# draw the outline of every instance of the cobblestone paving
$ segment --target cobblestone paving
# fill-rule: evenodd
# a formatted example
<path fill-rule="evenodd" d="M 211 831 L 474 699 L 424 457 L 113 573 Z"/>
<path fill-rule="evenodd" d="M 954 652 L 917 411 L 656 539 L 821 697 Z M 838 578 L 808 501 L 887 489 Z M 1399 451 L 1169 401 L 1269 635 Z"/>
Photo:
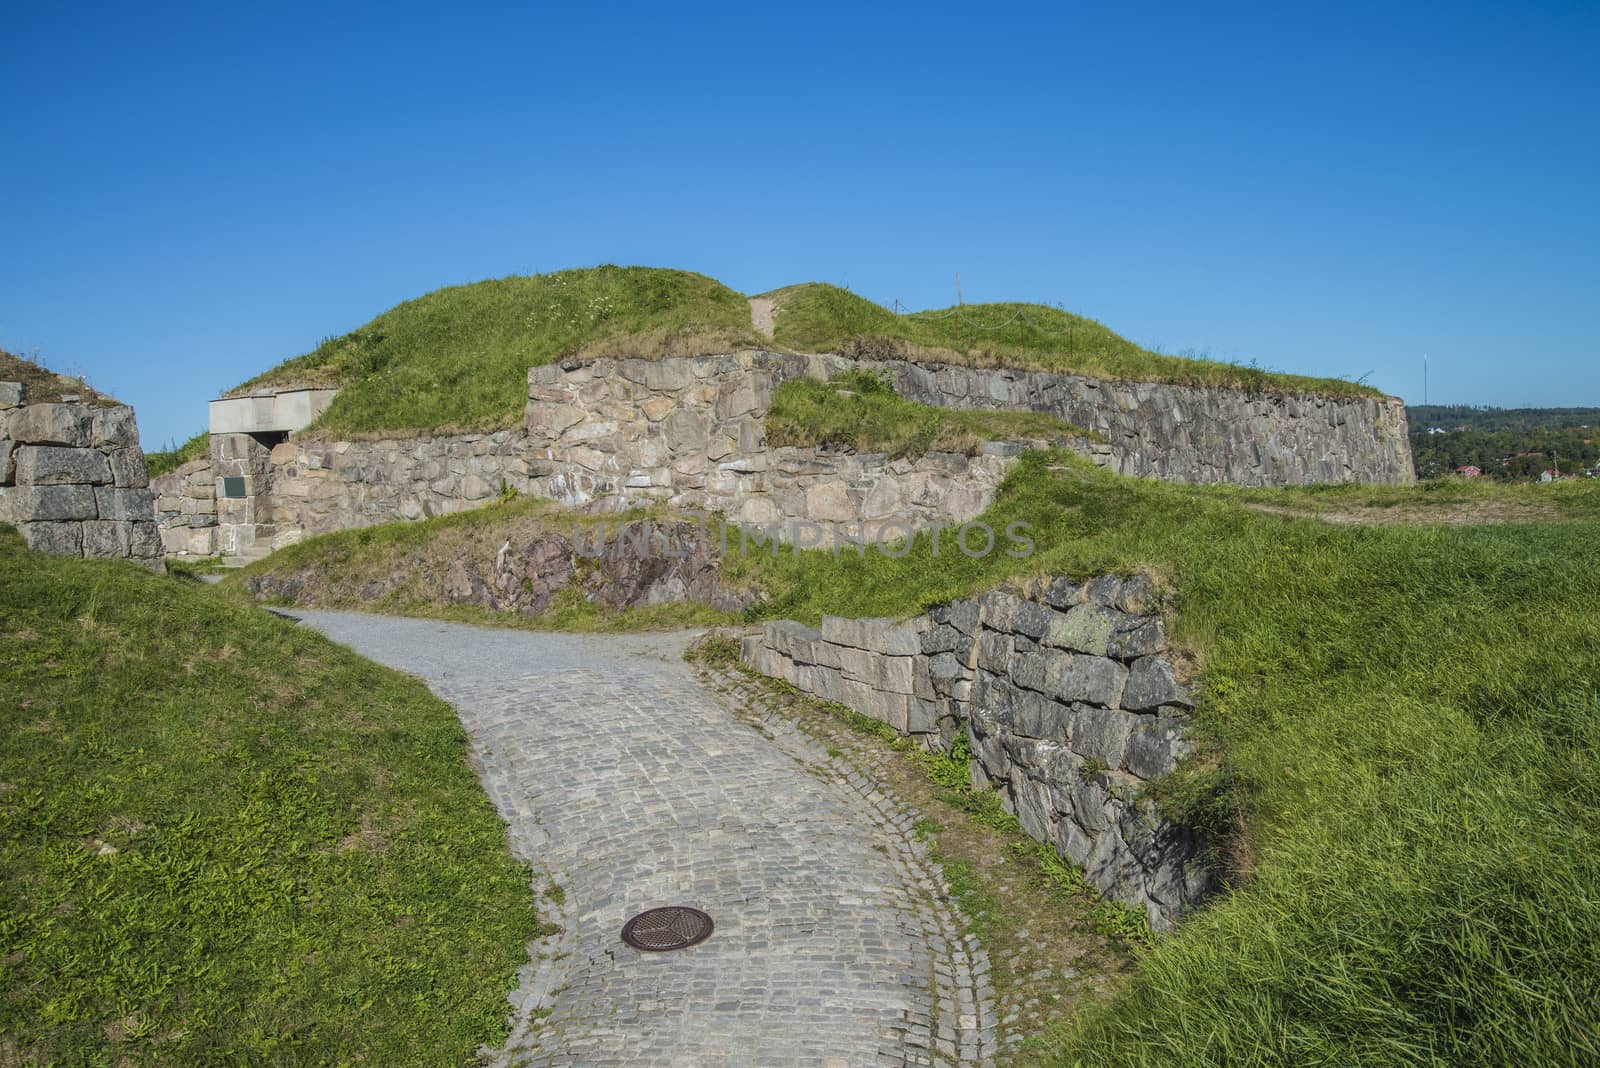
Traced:
<path fill-rule="evenodd" d="M 418 675 L 459 710 L 486 787 L 510 826 L 513 850 L 536 868 L 536 888 L 561 891 L 538 905 L 561 930 L 534 946 L 513 1003 L 513 1034 L 492 1062 L 503 1065 L 823 1065 L 827 1066 L 984 1064 L 995 1054 L 995 1027 L 985 958 L 942 889 L 942 878 L 911 831 L 915 816 L 866 774 L 782 723 L 751 724 L 731 692 L 713 693 L 680 660 L 687 636 L 603 637 L 528 633 L 355 614 L 296 612 L 304 621 L 376 660 Z M 717 928 L 709 940 L 686 951 L 652 954 L 627 948 L 618 935 L 628 915 L 667 903 L 693 905 L 713 915 Z"/>

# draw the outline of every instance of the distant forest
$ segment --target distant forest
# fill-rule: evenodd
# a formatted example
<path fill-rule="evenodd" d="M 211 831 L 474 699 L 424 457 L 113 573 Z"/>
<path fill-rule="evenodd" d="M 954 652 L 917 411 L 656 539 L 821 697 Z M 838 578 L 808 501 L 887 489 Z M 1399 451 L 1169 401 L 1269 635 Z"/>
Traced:
<path fill-rule="evenodd" d="M 1507 408 L 1433 405 L 1407 407 L 1413 453 L 1418 477 L 1427 478 L 1448 474 L 1465 465 L 1478 466 L 1484 475 L 1513 480 L 1538 479 L 1545 470 L 1559 469 L 1562 474 L 1584 475 L 1600 467 L 1600 408 Z"/>

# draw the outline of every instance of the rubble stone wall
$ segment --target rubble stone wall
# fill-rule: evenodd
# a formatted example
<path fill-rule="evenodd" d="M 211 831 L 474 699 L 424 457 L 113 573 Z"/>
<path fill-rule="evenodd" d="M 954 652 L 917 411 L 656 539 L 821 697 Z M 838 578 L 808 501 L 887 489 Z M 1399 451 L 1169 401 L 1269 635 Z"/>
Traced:
<path fill-rule="evenodd" d="M 26 404 L 26 390 L 18 383 L 0 383 L 0 521 L 14 524 L 30 549 L 55 555 L 111 559 L 124 557 L 159 570 L 162 554 L 153 501 L 133 410 L 125 406 L 97 406 L 80 403 Z"/>
<path fill-rule="evenodd" d="M 1197 862 L 1200 841 L 1191 831 L 1165 821 L 1138 798 L 1144 784 L 1171 771 L 1193 747 L 1184 735 L 1192 698 L 1167 659 L 1163 624 L 1149 579 L 1107 576 L 1082 584 L 1057 578 L 1031 598 L 1000 590 L 939 607 L 913 620 L 823 618 L 820 630 L 789 621 L 769 623 L 742 644 L 743 663 L 818 698 L 843 704 L 946 753 L 965 742 L 974 786 L 996 788 L 1027 833 L 1082 867 L 1092 884 L 1112 898 L 1143 909 L 1155 930 L 1167 929 L 1213 887 L 1213 876 Z"/>
<path fill-rule="evenodd" d="M 1182 482 L 1269 486 L 1348 482 L 1410 485 L 1415 479 L 1404 405 L 1400 398 L 1244 391 L 1232 388 L 1110 381 L 1071 374 L 914 363 L 894 360 L 854 364 L 889 378 L 903 397 L 921 403 L 952 408 L 1042 411 L 1099 434 L 1107 441 L 1111 467 L 1122 474 Z"/>
<path fill-rule="evenodd" d="M 843 524 L 842 534 L 876 541 L 901 537 L 908 528 L 966 522 L 985 510 L 1023 446 L 992 442 L 976 455 L 930 453 L 915 459 L 766 445 L 765 420 L 774 389 L 784 381 L 810 373 L 824 377 L 844 364 L 839 359 L 749 351 L 731 355 L 662 359 L 604 359 L 531 369 L 525 421 L 530 479 L 534 493 L 576 506 L 609 496 L 621 506 L 661 502 L 680 508 L 716 512 L 743 525 L 771 526 L 783 538 L 801 523 L 822 524 L 819 544 L 831 544 L 835 524 Z"/>
<path fill-rule="evenodd" d="M 493 501 L 506 486 L 524 493 L 528 488 L 521 433 L 508 430 L 482 434 L 434 435 L 364 441 L 288 440 L 269 450 L 265 472 L 275 547 L 307 536 L 401 520 L 412 520 L 467 510 Z"/>
<path fill-rule="evenodd" d="M 219 551 L 217 520 L 217 489 L 211 461 L 207 458 L 196 458 L 150 481 L 156 500 L 156 516 L 165 552 L 169 555 L 211 556 Z"/>

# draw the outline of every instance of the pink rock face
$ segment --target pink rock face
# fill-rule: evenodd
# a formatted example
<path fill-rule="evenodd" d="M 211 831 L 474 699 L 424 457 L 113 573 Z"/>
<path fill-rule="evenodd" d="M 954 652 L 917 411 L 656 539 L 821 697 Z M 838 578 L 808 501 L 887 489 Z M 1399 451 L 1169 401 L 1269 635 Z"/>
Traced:
<path fill-rule="evenodd" d="M 280 443 L 272 448 L 269 457 L 269 462 L 276 466 L 286 465 L 294 462 L 298 454 L 298 447 L 288 441 Z"/>

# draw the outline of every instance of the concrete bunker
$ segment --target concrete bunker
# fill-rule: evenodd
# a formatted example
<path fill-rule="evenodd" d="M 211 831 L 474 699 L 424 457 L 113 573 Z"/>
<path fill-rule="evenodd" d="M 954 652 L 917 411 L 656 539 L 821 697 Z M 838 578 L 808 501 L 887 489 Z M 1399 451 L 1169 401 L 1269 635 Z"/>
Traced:
<path fill-rule="evenodd" d="M 271 499 L 270 456 L 273 448 L 286 441 L 291 433 L 305 428 L 326 410 L 338 391 L 333 388 L 257 389 L 245 395 L 214 400 L 209 406 L 210 456 L 216 503 L 217 551 L 231 555 L 255 555 L 270 551 L 276 530 Z"/>

